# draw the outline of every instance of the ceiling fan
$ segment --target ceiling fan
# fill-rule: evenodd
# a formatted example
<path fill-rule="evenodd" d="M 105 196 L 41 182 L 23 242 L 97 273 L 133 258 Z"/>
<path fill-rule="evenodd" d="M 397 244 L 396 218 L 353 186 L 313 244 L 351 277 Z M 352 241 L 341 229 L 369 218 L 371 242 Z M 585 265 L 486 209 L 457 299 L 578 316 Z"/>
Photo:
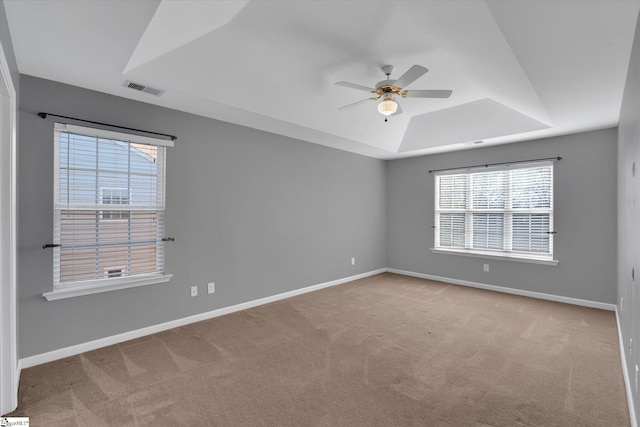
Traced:
<path fill-rule="evenodd" d="M 405 88 L 410 84 L 426 73 L 428 69 L 419 65 L 414 65 L 397 80 L 390 79 L 390 76 L 394 69 L 393 65 L 385 65 L 381 67 L 382 71 L 388 78 L 379 82 L 372 88 L 357 84 L 342 81 L 334 83 L 337 85 L 365 91 L 375 94 L 375 96 L 344 106 L 338 109 L 347 109 L 371 100 L 376 101 L 382 98 L 382 101 L 378 105 L 378 112 L 384 115 L 386 123 L 388 116 L 401 114 L 402 110 L 395 99 L 396 95 L 405 98 L 409 97 L 420 98 L 447 98 L 451 96 L 452 90 L 406 90 Z"/>

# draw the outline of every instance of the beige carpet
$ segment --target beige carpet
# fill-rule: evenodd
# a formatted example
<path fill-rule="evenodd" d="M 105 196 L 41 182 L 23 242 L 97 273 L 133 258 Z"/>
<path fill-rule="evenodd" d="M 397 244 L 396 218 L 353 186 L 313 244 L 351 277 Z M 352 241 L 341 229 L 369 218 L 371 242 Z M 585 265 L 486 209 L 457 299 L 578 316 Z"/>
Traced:
<path fill-rule="evenodd" d="M 31 426 L 377 426 L 629 426 L 629 420 L 619 355 L 615 315 L 610 312 L 491 292 L 386 273 L 195 324 L 24 370 L 20 384 L 19 407 L 12 415 L 31 417 Z"/>

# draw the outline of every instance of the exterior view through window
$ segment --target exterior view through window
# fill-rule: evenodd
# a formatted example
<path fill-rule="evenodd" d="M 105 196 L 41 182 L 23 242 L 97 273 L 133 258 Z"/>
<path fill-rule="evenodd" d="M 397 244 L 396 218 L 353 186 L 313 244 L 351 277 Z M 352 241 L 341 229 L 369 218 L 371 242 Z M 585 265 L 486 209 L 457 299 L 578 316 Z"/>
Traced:
<path fill-rule="evenodd" d="M 55 139 L 54 240 L 59 247 L 54 248 L 54 289 L 88 286 L 100 286 L 118 280 L 164 274 L 164 249 L 165 173 L 165 146 L 134 142 L 140 137 L 78 126 L 56 124 Z"/>
<path fill-rule="evenodd" d="M 537 260 L 553 260 L 553 162 L 541 162 L 499 167 L 441 172 L 435 174 L 435 250 L 472 254 L 480 254 Z"/>
<path fill-rule="evenodd" d="M 130 203 L 129 188 L 101 188 L 102 195 L 101 200 L 101 204 L 120 204 L 129 205 Z M 129 211 L 102 211 L 102 219 L 123 219 L 125 220 L 129 218 Z"/>

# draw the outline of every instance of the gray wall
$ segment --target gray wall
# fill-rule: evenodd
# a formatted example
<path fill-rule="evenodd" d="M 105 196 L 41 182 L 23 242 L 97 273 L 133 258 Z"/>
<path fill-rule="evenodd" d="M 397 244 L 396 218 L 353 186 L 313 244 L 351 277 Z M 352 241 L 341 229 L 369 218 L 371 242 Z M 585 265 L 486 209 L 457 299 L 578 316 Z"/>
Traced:
<path fill-rule="evenodd" d="M 392 161 L 387 164 L 387 209 L 387 267 L 462 280 L 614 304 L 616 297 L 616 129 L 608 129 L 547 139 Z M 558 232 L 554 241 L 554 257 L 560 264 L 553 266 L 443 254 L 435 254 L 430 251 L 434 242 L 434 182 L 429 170 L 470 165 L 551 157 L 563 157 L 554 167 L 554 229 Z M 483 272 L 484 263 L 490 264 L 490 272 Z"/>
<path fill-rule="evenodd" d="M 637 25 L 621 110 L 618 132 L 618 277 L 618 306 L 622 337 L 626 351 L 627 369 L 630 375 L 632 393 L 634 401 L 636 414 L 640 416 L 640 398 L 636 392 L 635 366 L 640 365 L 640 327 L 638 323 L 640 319 L 640 209 L 638 202 L 640 198 L 640 123 L 639 119 L 640 115 L 640 32 Z M 629 344 L 632 337 L 635 349 L 632 353 Z M 635 177 L 632 172 L 634 162 L 636 169 Z M 631 270 L 635 270 L 635 281 Z"/>
<path fill-rule="evenodd" d="M 21 96 L 19 156 L 19 320 L 20 358 L 319 283 L 385 267 L 615 304 L 616 240 L 616 129 L 610 129 L 535 141 L 385 162 L 355 155 L 243 127 L 44 80 L 21 75 Z M 175 276 L 170 283 L 57 301 L 45 302 L 40 295 L 52 287 L 52 252 L 41 250 L 41 245 L 52 240 L 53 119 L 42 120 L 34 114 L 41 110 L 179 135 L 175 149 L 169 149 L 167 165 L 167 234 L 177 239 L 167 247 L 167 271 Z M 551 266 L 430 253 L 433 240 L 433 179 L 428 169 L 553 156 L 564 157 L 555 168 L 556 237 L 555 252 L 559 265 Z M 206 282 L 216 281 L 216 294 L 206 295 Z M 198 298 L 188 297 L 191 284 L 200 286 Z M 483 263 L 490 264 L 491 272 L 482 272 Z M 355 267 L 350 264 L 351 256 L 358 258 Z"/>
<path fill-rule="evenodd" d="M 385 267 L 385 164 L 381 161 L 214 120 L 23 75 L 21 79 L 21 94 L 19 156 L 19 273 L 18 277 L 20 357 L 25 357 L 183 317 Z M 44 120 L 36 116 L 38 110 L 178 135 L 176 146 L 167 150 L 167 235 L 175 237 L 175 243 L 168 244 L 166 270 L 174 275 L 170 283 L 47 302 L 40 295 L 52 289 L 52 252 L 40 248 L 53 237 L 53 118 Z M 206 295 L 206 282 L 216 281 L 216 294 Z M 199 297 L 189 296 L 190 285 L 199 285 Z M 356 266 L 351 265 L 351 256 L 357 259 Z"/>

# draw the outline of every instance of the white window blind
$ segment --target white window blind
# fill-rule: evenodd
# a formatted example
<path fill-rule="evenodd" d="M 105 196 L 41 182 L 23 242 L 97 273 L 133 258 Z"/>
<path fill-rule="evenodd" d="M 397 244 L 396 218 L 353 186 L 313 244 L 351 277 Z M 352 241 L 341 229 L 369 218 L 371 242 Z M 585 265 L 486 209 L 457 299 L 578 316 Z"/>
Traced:
<path fill-rule="evenodd" d="M 121 285 L 128 280 L 164 275 L 164 241 L 165 189 L 165 152 L 171 141 L 77 126 L 56 124 L 55 132 L 54 243 L 59 246 L 54 248 L 54 291 L 89 286 L 108 286 L 114 283 Z"/>
<path fill-rule="evenodd" d="M 458 171 L 436 172 L 435 177 L 435 249 L 461 252 L 546 260 L 553 260 L 553 162 L 522 163 L 498 167 Z"/>

